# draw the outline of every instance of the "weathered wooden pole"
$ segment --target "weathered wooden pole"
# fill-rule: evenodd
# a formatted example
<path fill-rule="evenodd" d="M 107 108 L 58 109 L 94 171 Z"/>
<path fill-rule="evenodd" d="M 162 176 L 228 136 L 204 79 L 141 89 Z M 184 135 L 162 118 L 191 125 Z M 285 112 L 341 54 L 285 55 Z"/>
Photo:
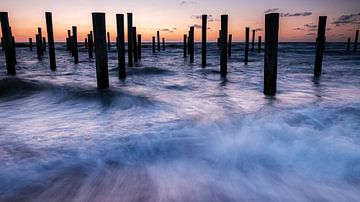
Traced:
<path fill-rule="evenodd" d="M 187 36 L 188 35 L 184 34 L 183 39 L 183 57 L 186 58 L 187 56 Z"/>
<path fill-rule="evenodd" d="M 165 51 L 165 38 L 162 38 L 163 51 Z"/>
<path fill-rule="evenodd" d="M 78 54 L 78 50 L 77 35 L 77 28 L 76 26 L 72 26 L 72 30 L 73 34 L 72 38 L 73 44 L 74 60 L 75 64 L 79 63 Z"/>
<path fill-rule="evenodd" d="M 347 46 L 347 51 L 351 50 L 350 49 L 351 39 L 352 38 L 348 37 Z"/>
<path fill-rule="evenodd" d="M 88 39 L 86 37 L 84 40 L 84 45 L 85 49 L 88 49 Z"/>
<path fill-rule="evenodd" d="M 106 45 L 106 32 L 105 13 L 92 13 L 93 28 L 94 36 L 95 51 L 96 65 L 97 85 L 99 89 L 109 88 L 108 66 L 107 48 Z"/>
<path fill-rule="evenodd" d="M 44 54 L 43 46 L 42 39 L 42 32 L 41 27 L 38 27 L 39 42 L 39 45 L 41 56 L 45 55 Z"/>
<path fill-rule="evenodd" d="M 14 59 L 13 57 L 15 64 L 17 63 L 16 54 L 16 45 L 15 38 L 16 37 L 12 36 L 13 50 L 12 48 Z"/>
<path fill-rule="evenodd" d="M 220 66 L 220 72 L 222 77 L 225 77 L 227 74 L 227 48 L 228 44 L 227 40 L 228 36 L 228 15 L 221 15 L 221 37 L 220 39 L 221 43 L 221 47 Z"/>
<path fill-rule="evenodd" d="M 141 46 L 142 42 L 141 38 L 141 34 L 140 34 L 136 37 L 138 37 L 138 46 L 137 44 L 138 48 L 137 46 L 138 54 L 138 58 L 140 61 L 141 57 Z"/>
<path fill-rule="evenodd" d="M 217 40 L 217 44 L 219 48 L 221 45 L 221 30 L 219 30 L 219 35 Z"/>
<path fill-rule="evenodd" d="M 10 75 L 16 75 L 15 63 L 14 56 L 14 52 L 13 50 L 15 45 L 12 41 L 12 35 L 10 29 L 9 23 L 8 14 L 7 12 L 0 12 L 0 17 L 2 33 L 4 46 L 5 50 L 5 54 L 7 69 L 7 74 Z"/>
<path fill-rule="evenodd" d="M 260 35 L 258 38 L 258 53 L 261 53 L 261 45 L 262 41 L 261 43 L 262 40 Z"/>
<path fill-rule="evenodd" d="M 249 64 L 248 63 L 248 59 L 249 45 L 249 32 L 250 28 L 248 27 L 246 27 L 245 36 L 245 51 L 244 58 L 245 56 L 244 61 L 245 65 Z"/>
<path fill-rule="evenodd" d="M 32 38 L 29 38 L 29 50 L 32 51 L 33 49 L 33 47 Z"/>
<path fill-rule="evenodd" d="M 357 46 L 359 34 L 359 30 L 357 30 L 356 33 L 354 45 L 354 51 L 358 50 L 357 49 Z"/>
<path fill-rule="evenodd" d="M 125 58 L 125 40 L 124 21 L 124 15 L 122 14 L 116 14 L 117 33 L 118 53 L 118 59 L 119 75 L 118 75 L 120 79 L 125 79 L 126 77 Z"/>
<path fill-rule="evenodd" d="M 254 52 L 255 48 L 255 30 L 256 29 L 252 30 L 252 46 L 251 51 Z"/>
<path fill-rule="evenodd" d="M 232 34 L 229 35 L 228 50 L 228 56 L 231 57 L 232 51 Z"/>
<path fill-rule="evenodd" d="M 190 63 L 194 63 L 194 48 L 195 50 L 194 45 L 195 47 L 194 43 L 195 39 L 194 41 L 194 26 L 191 26 L 190 29 L 190 33 L 189 48 L 190 52 L 189 50 L 190 58 Z"/>
<path fill-rule="evenodd" d="M 271 13 L 265 15 L 265 43 L 264 66 L 264 94 L 267 95 L 272 96 L 276 94 L 277 67 L 278 44 L 279 17 L 279 13 Z"/>
<path fill-rule="evenodd" d="M 157 31 L 157 42 L 158 52 L 160 52 L 160 31 Z"/>
<path fill-rule="evenodd" d="M 133 35 L 133 44 L 134 58 L 134 62 L 138 62 L 138 56 L 137 41 L 137 32 L 136 27 L 133 27 L 132 33 Z"/>
<path fill-rule="evenodd" d="M 69 52 L 70 48 L 70 44 L 71 30 L 67 30 L 66 46 L 66 47 Z"/>
<path fill-rule="evenodd" d="M 49 55 L 50 63 L 50 67 L 52 70 L 56 70 L 56 66 L 55 49 L 54 38 L 53 31 L 52 14 L 51 12 L 47 12 L 45 13 L 46 19 L 47 31 L 48 41 Z"/>
<path fill-rule="evenodd" d="M 155 38 L 153 35 L 152 40 L 152 52 L 155 53 Z"/>
<path fill-rule="evenodd" d="M 205 67 L 206 65 L 206 58 L 207 46 L 206 48 L 207 44 L 207 15 L 202 15 L 202 67 Z"/>
<path fill-rule="evenodd" d="M 94 46 L 93 37 L 92 30 L 89 35 L 88 33 L 88 52 L 89 58 L 93 58 L 93 50 Z"/>
<path fill-rule="evenodd" d="M 42 39 L 43 51 L 46 52 L 46 39 L 44 36 Z"/>
<path fill-rule="evenodd" d="M 2 51 L 4 51 L 5 50 L 4 37 L 1 37 L 1 38 Z"/>
<path fill-rule="evenodd" d="M 189 29 L 188 33 L 187 42 L 188 46 L 187 44 L 187 51 L 190 56 L 190 38 L 191 34 Z"/>
<path fill-rule="evenodd" d="M 316 53 L 315 62 L 314 75 L 315 77 L 319 77 L 321 75 L 323 56 L 323 51 L 324 53 L 326 39 L 325 35 L 326 27 L 326 23 L 327 17 L 325 16 L 320 16 L 319 19 L 318 30 L 316 42 Z"/>
<path fill-rule="evenodd" d="M 39 36 L 40 35 L 36 34 L 36 47 L 37 53 L 37 57 L 40 61 L 42 59 L 41 52 L 41 46 L 39 40 L 40 42 Z"/>
<path fill-rule="evenodd" d="M 127 13 L 127 20 L 128 40 L 128 65 L 129 67 L 133 67 L 133 36 L 132 32 L 133 24 L 133 14 L 131 13 Z"/>
<path fill-rule="evenodd" d="M 110 34 L 111 33 L 107 32 L 107 45 L 109 51 L 111 48 Z"/>

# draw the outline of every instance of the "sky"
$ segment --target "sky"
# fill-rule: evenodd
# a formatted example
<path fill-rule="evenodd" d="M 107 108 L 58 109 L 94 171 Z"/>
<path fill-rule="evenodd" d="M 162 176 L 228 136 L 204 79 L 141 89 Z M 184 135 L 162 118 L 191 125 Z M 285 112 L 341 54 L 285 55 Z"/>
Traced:
<path fill-rule="evenodd" d="M 266 12 L 277 12 L 281 14 L 280 23 L 279 41 L 290 41 L 295 42 L 314 41 L 316 36 L 318 17 L 322 15 L 328 16 L 327 25 L 327 41 L 347 41 L 347 37 L 354 38 L 355 31 L 360 28 L 360 5 L 359 0 L 252 0 L 245 1 L 239 0 L 120 0 L 0 0 L 0 11 L 8 11 L 13 34 L 18 42 L 27 41 L 29 37 L 34 38 L 38 27 L 43 27 L 43 34 L 46 34 L 45 11 L 52 11 L 54 32 L 56 41 L 65 41 L 67 30 L 73 26 L 77 26 L 78 32 L 78 41 L 83 41 L 86 35 L 92 28 L 91 12 L 106 12 L 106 29 L 110 32 L 111 40 L 114 41 L 116 36 L 116 24 L 115 17 L 117 13 L 133 12 L 133 25 L 137 27 L 137 32 L 142 34 L 143 41 L 150 41 L 152 36 L 156 36 L 156 31 L 160 30 L 161 36 L 168 41 L 182 41 L 183 35 L 187 33 L 190 26 L 195 25 L 195 40 L 201 40 L 201 20 L 198 16 L 205 14 L 209 15 L 208 28 L 208 41 L 216 41 L 220 27 L 220 15 L 229 14 L 229 34 L 233 35 L 233 41 L 244 41 L 245 27 L 256 30 L 256 36 L 264 36 L 264 21 Z"/>

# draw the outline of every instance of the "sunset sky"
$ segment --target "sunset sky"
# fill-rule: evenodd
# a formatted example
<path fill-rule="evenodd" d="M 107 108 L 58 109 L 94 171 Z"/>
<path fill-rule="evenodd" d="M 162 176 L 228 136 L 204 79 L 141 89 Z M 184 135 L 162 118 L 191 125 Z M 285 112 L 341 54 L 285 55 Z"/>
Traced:
<path fill-rule="evenodd" d="M 208 41 L 216 41 L 220 24 L 219 20 L 221 14 L 229 14 L 229 30 L 235 41 L 243 41 L 245 27 L 258 30 L 257 35 L 263 35 L 264 14 L 267 10 L 281 13 L 280 24 L 280 41 L 314 41 L 318 16 L 323 15 L 328 15 L 327 32 L 327 41 L 346 41 L 347 37 L 354 38 L 355 30 L 360 28 L 360 7 L 359 0 L 253 0 L 249 1 L 233 0 L 220 0 L 216 1 L 202 0 L 87 0 L 0 0 L 0 10 L 9 12 L 10 23 L 17 41 L 27 41 L 29 37 L 34 37 L 37 31 L 37 27 L 42 27 L 45 32 L 45 11 L 52 11 L 56 41 L 64 41 L 68 30 L 74 25 L 78 27 L 78 40 L 82 41 L 86 34 L 92 27 L 91 12 L 106 12 L 107 31 L 111 32 L 111 39 L 115 39 L 116 30 L 115 15 L 121 13 L 133 12 L 134 16 L 134 25 L 143 36 L 143 41 L 149 41 L 157 30 L 161 30 L 161 35 L 169 41 L 181 41 L 183 36 L 191 25 L 201 25 L 201 20 L 196 17 L 205 14 L 209 14 L 209 22 Z M 199 27 L 196 31 L 196 41 L 201 39 Z"/>

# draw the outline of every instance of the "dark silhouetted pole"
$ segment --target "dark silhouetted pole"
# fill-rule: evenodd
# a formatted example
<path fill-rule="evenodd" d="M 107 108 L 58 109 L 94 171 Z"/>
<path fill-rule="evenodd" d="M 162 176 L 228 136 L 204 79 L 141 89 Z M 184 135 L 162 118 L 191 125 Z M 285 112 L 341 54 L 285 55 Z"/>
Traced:
<path fill-rule="evenodd" d="M 107 40 L 108 44 L 107 42 L 108 45 L 107 46 L 109 51 L 111 48 L 111 43 L 110 38 L 110 34 L 111 33 L 107 32 Z"/>
<path fill-rule="evenodd" d="M 279 13 L 271 13 L 265 15 L 265 43 L 264 66 L 264 94 L 267 95 L 275 95 L 276 93 L 277 68 L 277 64 L 278 42 L 279 19 Z"/>
<path fill-rule="evenodd" d="M 78 50 L 77 35 L 77 27 L 75 26 L 73 26 L 72 29 L 73 34 L 72 39 L 73 43 L 72 41 L 73 47 L 74 57 L 74 61 L 76 65 L 79 61 L 78 56 Z"/>
<path fill-rule="evenodd" d="M 347 46 L 347 51 L 351 50 L 350 49 L 351 39 L 352 38 L 348 37 Z"/>
<path fill-rule="evenodd" d="M 109 88 L 108 66 L 107 48 L 106 45 L 106 32 L 105 13 L 92 13 L 93 28 L 94 36 L 95 51 L 96 65 L 97 85 L 99 89 Z"/>
<path fill-rule="evenodd" d="M 157 31 L 157 40 L 158 52 L 160 52 L 160 31 Z"/>
<path fill-rule="evenodd" d="M 37 53 L 37 57 L 40 61 L 42 59 L 41 52 L 41 46 L 39 41 L 42 41 L 39 39 L 39 35 L 37 33 L 36 36 L 36 47 Z"/>
<path fill-rule="evenodd" d="M 93 37 L 92 30 L 88 36 L 88 52 L 89 58 L 93 58 L 93 50 L 94 46 Z"/>
<path fill-rule="evenodd" d="M 323 51 L 324 53 L 326 39 L 325 35 L 326 27 L 326 23 L 327 17 L 325 16 L 320 16 L 319 19 L 318 30 L 316 42 L 316 55 L 315 62 L 314 75 L 315 77 L 319 77 L 321 75 L 323 56 Z"/>
<path fill-rule="evenodd" d="M 252 46 L 251 51 L 254 52 L 255 48 L 255 30 L 252 30 Z"/>
<path fill-rule="evenodd" d="M 220 66 L 220 70 L 221 76 L 225 77 L 227 73 L 227 48 L 228 44 L 227 40 L 228 36 L 228 15 L 221 15 L 221 37 L 220 39 L 221 43 L 221 47 Z"/>
<path fill-rule="evenodd" d="M 2 51 L 6 50 L 5 49 L 4 37 L 1 37 L 1 38 Z"/>
<path fill-rule="evenodd" d="M 354 51 L 358 50 L 357 49 L 357 46 L 359 34 L 359 30 L 357 30 L 356 33 L 354 45 Z"/>
<path fill-rule="evenodd" d="M 189 46 L 190 62 L 190 63 L 194 63 L 194 48 L 195 50 L 194 45 L 194 27 L 192 27 L 194 26 L 190 27 Z"/>
<path fill-rule="evenodd" d="M 258 53 L 261 53 L 261 45 L 262 41 L 261 43 L 262 40 L 260 35 L 258 38 Z"/>
<path fill-rule="evenodd" d="M 84 42 L 85 49 L 88 49 L 88 39 L 86 38 L 85 37 Z"/>
<path fill-rule="evenodd" d="M 245 56 L 244 61 L 245 65 L 249 64 L 248 63 L 248 59 L 249 45 L 249 32 L 250 28 L 248 27 L 246 27 L 245 40 L 245 53 L 244 58 Z"/>
<path fill-rule="evenodd" d="M 49 51 L 50 67 L 53 71 L 54 70 L 56 69 L 56 65 L 55 50 L 54 40 L 53 31 L 52 17 L 52 13 L 51 12 L 47 12 L 45 13 L 46 19 L 47 30 L 48 42 Z"/>
<path fill-rule="evenodd" d="M 231 57 L 232 51 L 232 34 L 229 35 L 228 50 L 228 56 Z"/>
<path fill-rule="evenodd" d="M 70 44 L 71 30 L 67 30 L 67 34 L 66 45 L 68 52 L 70 49 Z"/>
<path fill-rule="evenodd" d="M 219 35 L 217 40 L 217 44 L 219 48 L 221 45 L 221 30 L 219 30 Z"/>
<path fill-rule="evenodd" d="M 32 38 L 29 38 L 29 50 L 32 51 L 33 49 L 33 47 Z"/>
<path fill-rule="evenodd" d="M 202 15 L 202 67 L 205 67 L 206 65 L 206 55 L 207 49 L 206 45 L 207 41 L 207 15 Z"/>
<path fill-rule="evenodd" d="M 132 33 L 133 35 L 133 48 L 134 58 L 134 62 L 138 62 L 138 57 L 137 42 L 137 32 L 136 27 L 133 27 Z"/>
<path fill-rule="evenodd" d="M 163 51 L 165 51 L 165 38 L 162 38 Z"/>
<path fill-rule="evenodd" d="M 7 74 L 10 75 L 16 75 L 15 63 L 14 56 L 14 51 L 13 51 L 15 44 L 13 44 L 12 39 L 12 35 L 10 29 L 9 23 L 8 14 L 7 12 L 0 12 L 1 27 L 2 31 L 4 47 L 5 49 L 5 53 L 7 69 Z"/>
<path fill-rule="evenodd" d="M 132 37 L 133 37 L 132 31 L 133 25 L 132 26 L 133 22 L 132 24 L 133 19 L 131 18 L 133 18 L 133 14 L 131 13 L 127 13 L 127 18 L 128 34 L 128 65 L 129 67 L 133 67 L 133 41 Z"/>
<path fill-rule="evenodd" d="M 137 46 L 138 54 L 138 58 L 140 61 L 141 57 L 141 43 L 142 45 L 141 35 L 140 34 L 136 37 L 138 37 L 138 46 L 137 44 L 138 48 Z"/>
<path fill-rule="evenodd" d="M 153 35 L 152 40 L 152 52 L 155 53 L 155 38 Z"/>
<path fill-rule="evenodd" d="M 40 52 L 43 57 L 44 53 L 42 41 L 42 31 L 40 27 L 38 27 L 38 30 L 39 40 L 40 38 L 39 42 L 40 48 Z"/>
<path fill-rule="evenodd" d="M 125 40 L 124 21 L 124 15 L 122 14 L 116 14 L 117 33 L 118 52 L 118 59 L 119 73 L 119 78 L 122 79 L 126 78 L 125 58 Z"/>
<path fill-rule="evenodd" d="M 43 51 L 46 52 L 46 39 L 44 36 L 42 42 L 43 47 Z"/>
<path fill-rule="evenodd" d="M 12 36 L 13 50 L 12 48 L 14 59 L 13 57 L 15 64 L 17 63 L 16 54 L 16 45 L 15 38 L 16 37 Z"/>
<path fill-rule="evenodd" d="M 187 56 L 187 36 L 188 35 L 184 34 L 183 39 L 183 57 L 186 58 Z"/>

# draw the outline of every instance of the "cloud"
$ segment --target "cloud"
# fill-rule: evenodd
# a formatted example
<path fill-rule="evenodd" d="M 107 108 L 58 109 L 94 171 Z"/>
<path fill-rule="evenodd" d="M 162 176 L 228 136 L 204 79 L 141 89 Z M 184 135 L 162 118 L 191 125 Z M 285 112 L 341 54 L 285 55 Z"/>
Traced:
<path fill-rule="evenodd" d="M 312 15 L 312 12 L 299 12 L 295 13 L 282 13 L 281 12 L 280 17 L 301 17 L 308 16 Z"/>
<path fill-rule="evenodd" d="M 308 33 L 305 35 L 311 36 L 315 36 L 317 34 L 313 33 Z"/>
<path fill-rule="evenodd" d="M 192 26 L 196 29 L 201 29 L 202 27 L 202 25 L 196 24 L 195 24 Z M 211 27 L 206 28 L 209 30 L 211 30 Z"/>
<path fill-rule="evenodd" d="M 187 4 L 195 4 L 195 1 L 186 1 L 184 0 L 179 3 L 182 7 L 183 6 Z"/>
<path fill-rule="evenodd" d="M 305 24 L 304 27 L 309 29 L 313 29 L 317 28 L 317 25 L 313 23 L 307 23 L 309 24 Z"/>
<path fill-rule="evenodd" d="M 264 30 L 261 28 L 256 28 L 254 29 L 256 32 L 260 32 Z"/>
<path fill-rule="evenodd" d="M 331 24 L 335 24 L 336 26 L 340 26 L 350 24 L 356 24 L 360 25 L 360 11 L 359 13 L 353 14 L 343 15 L 335 19 Z"/>
<path fill-rule="evenodd" d="M 268 13 L 272 13 L 280 10 L 279 9 L 279 8 L 273 8 L 269 9 L 263 12 L 266 14 Z"/>
<path fill-rule="evenodd" d="M 175 28 L 173 28 L 171 29 L 166 28 L 164 29 L 158 30 L 162 32 L 167 32 L 171 33 L 175 32 L 173 31 L 177 29 Z"/>
<path fill-rule="evenodd" d="M 306 30 L 304 28 L 296 27 L 297 28 L 293 28 L 292 30 L 299 31 Z"/>
<path fill-rule="evenodd" d="M 198 20 L 202 19 L 202 15 L 194 15 L 190 17 L 193 19 L 197 19 Z M 208 21 L 211 22 L 215 21 L 215 20 L 212 15 L 207 15 Z"/>

